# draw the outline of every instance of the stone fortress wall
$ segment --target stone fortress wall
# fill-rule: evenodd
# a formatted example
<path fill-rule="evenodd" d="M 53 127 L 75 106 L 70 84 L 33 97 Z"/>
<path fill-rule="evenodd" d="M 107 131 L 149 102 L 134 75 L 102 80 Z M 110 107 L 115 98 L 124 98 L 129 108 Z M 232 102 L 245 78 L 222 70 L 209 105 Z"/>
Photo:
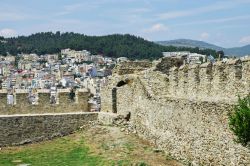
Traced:
<path fill-rule="evenodd" d="M 51 139 L 56 137 L 70 134 L 89 122 L 90 121 L 96 121 L 98 114 L 96 113 L 86 112 L 89 111 L 88 103 L 89 93 L 86 89 L 79 89 L 75 91 L 75 96 L 73 102 L 69 97 L 70 89 L 58 89 L 56 93 L 56 103 L 52 104 L 50 100 L 51 95 L 50 90 L 37 90 L 38 100 L 35 104 L 29 103 L 28 98 L 29 93 L 28 90 L 22 90 L 16 89 L 14 94 L 15 98 L 14 101 L 14 105 L 9 105 L 7 102 L 7 96 L 8 92 L 5 90 L 0 91 L 0 147 L 18 145 L 35 142 Z"/>
<path fill-rule="evenodd" d="M 74 132 L 85 125 L 90 121 L 97 121 L 98 113 L 84 112 L 75 112 L 73 113 L 62 113 L 40 114 L 32 114 L 26 115 L 28 114 L 16 115 L 0 115 L 0 147 L 18 145 L 47 140 L 51 139 L 56 137 L 63 136 L 70 134 Z"/>
<path fill-rule="evenodd" d="M 38 100 L 36 104 L 30 104 L 28 101 L 28 97 L 29 93 L 28 90 L 23 90 L 17 89 L 16 88 L 14 105 L 11 105 L 7 103 L 7 90 L 1 90 L 0 93 L 0 114 L 4 115 L 9 114 L 21 114 L 36 113 L 34 114 L 41 113 L 51 113 L 74 112 L 78 112 L 80 111 L 85 112 L 89 111 L 88 105 L 88 101 L 89 93 L 88 91 L 84 89 L 80 89 L 75 91 L 75 98 L 73 102 L 69 97 L 70 89 L 59 89 L 56 94 L 57 98 L 56 103 L 51 105 L 50 101 L 50 97 L 51 95 L 49 90 L 37 90 Z"/>
<path fill-rule="evenodd" d="M 118 64 L 116 66 L 113 70 L 113 73 L 116 74 L 120 75 L 127 74 L 133 74 L 131 73 L 142 71 L 146 69 L 147 68 L 148 68 L 152 67 L 152 63 L 148 61 L 124 61 L 126 62 L 121 62 Z"/>
<path fill-rule="evenodd" d="M 158 146 L 168 152 L 175 158 L 186 161 L 190 161 L 195 165 L 250 165 L 250 150 L 234 142 L 234 135 L 230 130 L 228 124 L 228 114 L 237 102 L 238 96 L 245 97 L 250 91 L 250 59 L 241 60 L 235 59 L 226 63 L 218 62 L 214 64 L 207 63 L 200 65 L 183 65 L 179 67 L 173 67 L 168 72 L 162 71 L 156 71 L 155 65 L 151 68 L 139 71 L 128 69 L 128 72 L 122 67 L 122 76 L 117 74 L 110 78 L 108 86 L 101 88 L 102 103 L 101 112 L 112 112 L 123 115 L 127 115 L 129 111 L 132 114 L 130 120 L 140 136 L 152 141 Z"/>

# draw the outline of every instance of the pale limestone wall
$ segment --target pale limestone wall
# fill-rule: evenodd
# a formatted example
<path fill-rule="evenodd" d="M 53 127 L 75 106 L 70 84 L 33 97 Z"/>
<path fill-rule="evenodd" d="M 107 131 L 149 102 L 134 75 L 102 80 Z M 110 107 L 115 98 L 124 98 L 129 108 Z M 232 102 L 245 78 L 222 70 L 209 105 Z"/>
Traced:
<path fill-rule="evenodd" d="M 198 95 L 199 97 L 197 98 L 201 98 L 203 99 L 206 97 L 202 95 L 205 94 L 207 95 L 205 96 L 209 96 L 211 95 L 212 83 L 212 64 L 210 63 L 205 63 L 200 66 L 199 76 L 200 82 L 198 86 Z"/>
<path fill-rule="evenodd" d="M 245 86 L 246 91 L 243 92 L 245 95 L 250 93 L 250 75 L 249 77 L 250 73 L 250 60 L 248 59 L 244 59 L 246 60 L 242 61 L 242 83 L 244 88 Z M 247 90 L 248 88 L 248 92 Z"/>
<path fill-rule="evenodd" d="M 250 150 L 234 142 L 234 136 L 228 125 L 228 114 L 232 109 L 236 103 L 238 94 L 243 97 L 249 93 L 250 87 L 250 60 L 246 60 L 242 62 L 238 60 L 234 60 L 226 63 L 226 64 L 219 62 L 213 65 L 208 63 L 200 66 L 189 66 L 185 65 L 178 68 L 173 68 L 169 71 L 169 75 L 160 74 L 152 69 L 148 69 L 137 74 L 129 75 L 114 75 L 110 81 L 108 87 L 103 87 L 102 95 L 108 97 L 106 93 L 110 94 L 111 89 L 116 87 L 117 82 L 126 78 L 132 80 L 132 83 L 117 88 L 116 101 L 118 114 L 124 115 L 131 112 L 131 121 L 140 136 L 152 141 L 178 159 L 191 161 L 199 165 L 250 165 Z M 102 107 L 107 112 L 111 112 L 110 107 L 112 100 L 102 99 Z"/>
<path fill-rule="evenodd" d="M 156 99 L 148 95 L 139 81 L 134 80 L 133 85 L 125 85 L 122 87 L 118 88 L 117 93 L 118 114 L 125 115 L 129 112 L 131 112 L 131 121 L 140 136 L 151 141 L 171 154 L 175 158 L 186 161 L 191 161 L 199 165 L 231 165 L 250 164 L 250 150 L 241 146 L 233 141 L 234 137 L 228 126 L 228 114 L 233 107 L 234 106 L 226 103 L 190 100 L 175 98 Z"/>
<path fill-rule="evenodd" d="M 90 121 L 96 121 L 98 114 L 96 113 L 63 113 L 59 114 L 50 114 L 18 115 L 4 115 L 0 116 L 0 147 L 7 146 L 18 145 L 35 142 L 51 139 L 56 137 L 61 136 L 67 135 L 72 133 Z"/>
<path fill-rule="evenodd" d="M 165 87 L 168 89 L 169 89 L 169 95 L 172 96 L 176 95 L 180 95 L 181 90 L 179 88 L 178 90 L 178 85 L 182 83 L 179 83 L 178 76 L 178 68 L 176 67 L 172 67 L 174 68 L 171 68 L 169 76 L 169 87 Z"/>
<path fill-rule="evenodd" d="M 115 73 L 121 75 L 128 74 L 132 74 L 139 71 L 142 71 L 148 68 L 152 67 L 152 63 L 148 61 L 129 61 L 125 62 L 122 62 L 116 65 L 116 66 L 113 71 L 113 73 Z"/>
<path fill-rule="evenodd" d="M 177 92 L 177 95 L 181 97 L 183 97 L 187 95 L 187 91 L 188 87 L 187 88 L 188 80 L 188 71 L 189 67 L 188 65 L 184 65 L 180 67 L 178 71 L 178 87 L 176 88 Z"/>
<path fill-rule="evenodd" d="M 168 96 L 177 96 L 180 98 L 184 98 L 189 99 L 193 98 L 199 100 L 214 101 L 237 102 L 238 96 L 243 97 L 250 93 L 250 59 L 246 60 L 242 62 L 236 59 L 237 60 L 232 60 L 226 63 L 220 62 L 216 62 L 214 65 L 207 63 L 200 66 L 196 65 L 189 65 L 191 66 L 184 65 L 179 68 L 172 68 L 169 73 L 169 87 L 165 87 L 170 92 Z"/>
<path fill-rule="evenodd" d="M 112 112 L 112 88 L 115 87 L 112 83 L 108 82 L 108 85 L 104 87 L 101 87 L 100 91 L 101 93 L 100 92 L 101 96 L 101 102 L 102 112 Z"/>
<path fill-rule="evenodd" d="M 26 90 L 18 90 L 17 88 L 16 93 L 16 104 L 14 105 L 8 105 L 7 102 L 7 92 L 5 91 L 0 91 L 0 115 L 15 114 L 25 114 L 32 113 L 30 114 L 43 113 L 53 113 L 74 112 L 85 112 L 89 111 L 88 104 L 89 93 L 85 90 L 77 90 L 75 94 L 76 94 L 75 101 L 71 101 L 69 98 L 69 94 L 70 90 L 68 89 L 64 89 L 58 92 L 57 96 L 58 96 L 57 102 L 59 103 L 55 104 L 50 104 L 50 92 L 48 91 L 42 90 L 38 90 L 38 103 L 34 105 L 30 104 L 28 101 L 28 91 Z"/>

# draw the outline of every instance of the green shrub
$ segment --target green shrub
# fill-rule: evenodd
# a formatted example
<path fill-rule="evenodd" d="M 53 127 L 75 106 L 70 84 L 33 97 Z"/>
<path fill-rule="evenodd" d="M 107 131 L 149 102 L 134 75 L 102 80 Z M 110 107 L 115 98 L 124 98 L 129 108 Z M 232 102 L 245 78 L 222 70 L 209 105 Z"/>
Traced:
<path fill-rule="evenodd" d="M 239 96 L 238 104 L 234 107 L 234 111 L 229 116 L 229 124 L 230 128 L 234 133 L 237 137 L 236 141 L 240 143 L 244 146 L 245 146 L 249 143 L 248 142 L 250 143 L 250 95 L 248 95 L 248 96 L 242 99 Z"/>

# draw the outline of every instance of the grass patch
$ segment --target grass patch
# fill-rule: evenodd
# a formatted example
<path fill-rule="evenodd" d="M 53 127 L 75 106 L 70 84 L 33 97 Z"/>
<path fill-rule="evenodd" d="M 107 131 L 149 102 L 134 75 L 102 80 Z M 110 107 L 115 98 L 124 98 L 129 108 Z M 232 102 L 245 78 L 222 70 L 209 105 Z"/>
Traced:
<path fill-rule="evenodd" d="M 106 143 L 102 143 L 101 146 L 101 148 L 105 150 L 105 151 L 110 149 L 108 145 Z"/>
<path fill-rule="evenodd" d="M 130 152 L 134 150 L 134 144 L 132 143 L 125 143 L 124 145 L 126 149 Z"/>
<path fill-rule="evenodd" d="M 83 138 L 74 139 L 70 136 L 68 137 L 60 138 L 55 140 L 37 144 L 31 145 L 12 148 L 0 151 L 0 166 L 15 166 L 21 164 L 29 164 L 32 166 L 50 166 L 54 165 L 67 166 L 96 166 L 110 165 L 112 161 L 106 161 L 103 157 L 91 155 L 88 147 L 84 143 Z"/>

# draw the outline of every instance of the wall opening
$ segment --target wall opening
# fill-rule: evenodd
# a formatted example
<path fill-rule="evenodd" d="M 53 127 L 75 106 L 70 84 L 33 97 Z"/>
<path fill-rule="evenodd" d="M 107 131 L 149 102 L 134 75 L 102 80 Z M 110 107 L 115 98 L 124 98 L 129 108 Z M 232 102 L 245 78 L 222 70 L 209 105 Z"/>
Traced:
<path fill-rule="evenodd" d="M 127 82 L 126 82 L 122 80 L 123 81 L 118 82 L 116 86 L 119 87 L 123 86 L 127 84 Z"/>
<path fill-rule="evenodd" d="M 69 98 L 71 102 L 74 102 L 75 100 L 75 93 L 74 89 L 71 89 L 69 94 Z"/>
<path fill-rule="evenodd" d="M 125 120 L 128 121 L 130 120 L 131 116 L 131 112 L 127 112 L 129 113 L 125 116 Z"/>

